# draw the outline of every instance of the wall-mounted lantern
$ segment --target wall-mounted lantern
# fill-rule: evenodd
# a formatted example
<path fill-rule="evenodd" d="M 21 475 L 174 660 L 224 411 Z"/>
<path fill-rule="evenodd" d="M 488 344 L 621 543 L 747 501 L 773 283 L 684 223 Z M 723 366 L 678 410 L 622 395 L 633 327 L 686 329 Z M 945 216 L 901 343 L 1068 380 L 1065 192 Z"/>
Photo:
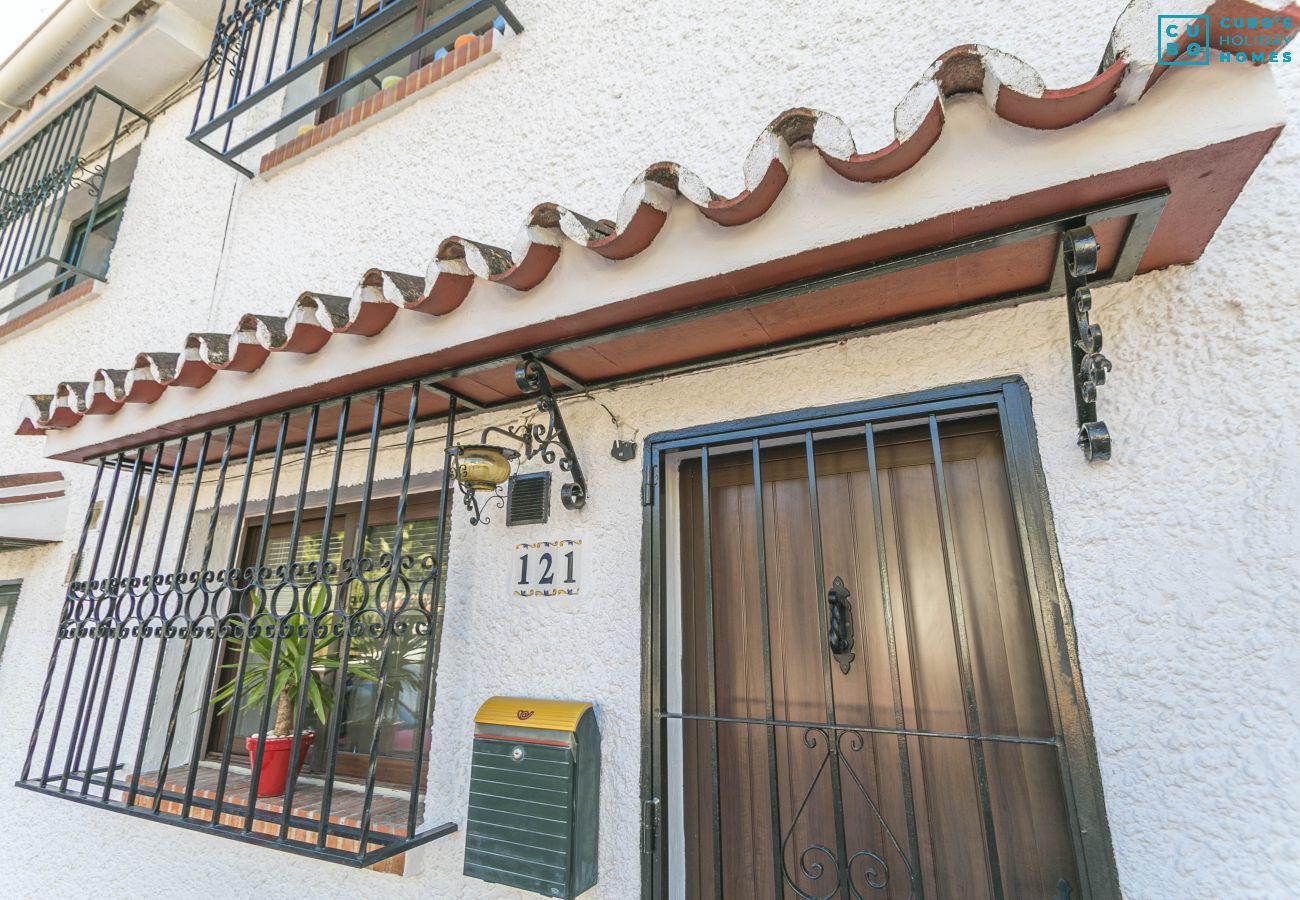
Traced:
<path fill-rule="evenodd" d="M 510 478 L 512 461 L 519 457 L 519 453 L 512 449 L 485 444 L 452 446 L 448 451 L 454 475 L 464 496 L 465 506 L 472 512 L 471 525 L 491 521 L 482 513 L 485 502 L 495 500 L 499 507 L 504 503 L 500 488 Z M 487 500 L 481 500 L 479 494 L 488 494 Z"/>
<path fill-rule="evenodd" d="M 454 475 L 464 496 L 465 507 L 472 512 L 471 525 L 490 522 L 483 513 L 484 506 L 491 501 L 501 508 L 505 500 L 500 488 L 509 479 L 513 462 L 520 459 L 527 460 L 540 456 L 546 464 L 556 464 L 573 479 L 561 488 L 561 501 L 566 509 L 575 510 L 585 506 L 587 494 L 586 482 L 562 417 L 543 364 L 534 358 L 524 357 L 515 370 L 516 383 L 524 394 L 539 394 L 535 407 L 549 418 L 545 424 L 526 424 L 505 428 L 490 426 L 483 430 L 479 443 L 451 447 L 448 451 Z M 522 445 L 522 452 L 489 443 L 489 435 L 498 435 Z"/>

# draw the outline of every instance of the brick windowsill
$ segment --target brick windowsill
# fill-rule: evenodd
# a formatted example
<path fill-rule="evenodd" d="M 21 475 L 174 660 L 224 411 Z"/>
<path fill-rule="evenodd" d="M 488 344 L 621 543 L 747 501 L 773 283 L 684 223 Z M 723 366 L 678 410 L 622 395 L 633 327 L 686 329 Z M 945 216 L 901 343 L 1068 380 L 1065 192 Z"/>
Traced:
<path fill-rule="evenodd" d="M 60 293 L 48 298 L 17 316 L 0 324 L 0 341 L 13 337 L 34 327 L 44 319 L 98 297 L 102 292 L 106 282 L 95 279 L 87 279 Z"/>
<path fill-rule="evenodd" d="M 388 797 L 381 792 L 372 799 L 372 831 L 405 837 L 408 802 L 405 797 Z M 242 827 L 247 813 L 250 782 L 247 772 L 231 768 L 225 787 L 221 824 Z M 333 786 L 330 822 L 360 829 L 363 792 L 362 787 L 338 781 Z M 324 786 L 302 779 L 298 784 L 291 813 L 295 818 L 320 822 Z M 182 766 L 168 772 L 159 811 L 171 815 L 180 815 L 189 766 Z M 261 814 L 253 820 L 253 831 L 264 834 L 279 834 L 279 817 L 283 810 L 283 797 L 263 797 L 256 800 L 256 811 Z M 196 774 L 194 796 L 202 800 L 214 801 L 218 769 L 202 763 Z M 152 807 L 157 784 L 156 772 L 140 776 L 136 806 Z M 367 867 L 373 871 L 402 875 L 405 867 L 405 852 Z M 357 851 L 359 841 L 330 835 L 326 842 L 330 848 Z M 316 831 L 290 826 L 287 835 L 290 840 L 315 841 Z M 200 822 L 211 822 L 212 810 L 197 805 L 190 808 L 189 819 Z M 417 808 L 417 823 L 423 813 L 422 799 Z M 127 791 L 121 790 L 117 799 L 125 801 Z M 379 844 L 370 844 L 369 849 L 378 849 Z"/>
<path fill-rule="evenodd" d="M 260 161 L 259 174 L 265 177 L 293 162 L 298 162 L 338 140 L 341 135 L 366 123 L 376 121 L 396 111 L 417 95 L 436 86 L 440 86 L 497 56 L 505 35 L 494 30 L 489 31 L 410 74 L 397 84 L 345 110 L 265 154 Z"/>

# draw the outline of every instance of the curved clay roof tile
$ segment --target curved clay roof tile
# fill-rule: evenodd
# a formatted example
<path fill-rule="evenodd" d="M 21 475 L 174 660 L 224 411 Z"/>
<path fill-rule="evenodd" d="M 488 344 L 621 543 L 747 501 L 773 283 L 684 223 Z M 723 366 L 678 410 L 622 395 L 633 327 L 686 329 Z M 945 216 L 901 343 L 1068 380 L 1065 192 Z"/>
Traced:
<path fill-rule="evenodd" d="M 719 225 L 732 226 L 752 221 L 770 209 L 786 184 L 795 149 L 810 148 L 838 175 L 853 182 L 878 182 L 894 178 L 917 163 L 938 140 L 945 123 L 945 101 L 954 95 L 977 94 L 998 117 L 1025 128 L 1060 129 L 1079 123 L 1107 107 L 1135 104 L 1169 67 L 1156 65 L 1148 5 L 1134 2 L 1119 16 L 1097 75 L 1078 85 L 1049 90 L 1040 74 L 1021 59 L 991 47 L 974 44 L 957 46 L 936 59 L 894 108 L 894 139 L 882 147 L 860 152 L 845 121 L 805 106 L 787 110 L 774 119 L 756 139 L 743 164 L 744 189 L 733 198 L 717 193 L 690 169 L 673 162 L 659 162 L 644 169 L 624 191 L 614 219 L 594 218 L 553 203 L 541 203 L 528 212 L 512 251 L 453 235 L 440 242 L 424 279 L 376 269 L 366 271 L 350 298 L 306 292 L 298 297 L 288 318 L 253 314 L 243 316 L 232 334 L 191 333 L 182 352 L 164 364 L 165 354 L 142 354 L 123 386 L 111 370 L 99 370 L 92 398 L 95 413 L 110 413 L 124 401 L 151 402 L 169 386 L 202 387 L 220 370 L 255 371 L 272 352 L 315 353 L 336 333 L 372 336 L 384 330 L 401 308 L 438 316 L 452 312 L 464 302 L 476 278 L 526 292 L 541 283 L 552 270 L 566 241 L 615 261 L 639 254 L 656 239 L 677 199 L 684 199 Z M 87 412 L 83 382 L 62 383 L 53 395 L 29 396 L 18 433 L 32 434 L 73 425 Z M 1223 15 L 1270 17 L 1277 37 L 1300 31 L 1300 7 L 1293 3 L 1278 12 L 1245 0 L 1202 0 L 1183 12 L 1205 12 L 1213 22 Z"/>

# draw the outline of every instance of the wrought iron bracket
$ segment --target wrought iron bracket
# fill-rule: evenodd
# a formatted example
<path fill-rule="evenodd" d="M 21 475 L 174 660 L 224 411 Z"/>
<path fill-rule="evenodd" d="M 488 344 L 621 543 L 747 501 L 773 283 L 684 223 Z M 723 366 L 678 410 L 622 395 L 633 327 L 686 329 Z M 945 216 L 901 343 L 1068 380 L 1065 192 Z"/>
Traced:
<path fill-rule="evenodd" d="M 506 501 L 499 485 L 493 492 L 482 492 L 476 491 L 457 478 L 456 482 L 463 496 L 463 505 L 471 514 L 470 524 L 474 526 L 481 524 L 490 524 L 491 520 L 486 514 L 484 510 L 494 503 L 497 508 L 503 508 Z"/>
<path fill-rule="evenodd" d="M 1098 262 L 1098 242 L 1092 228 L 1084 226 L 1065 230 L 1062 240 L 1062 259 L 1065 277 L 1078 429 L 1078 442 L 1089 462 L 1109 460 L 1111 456 L 1111 437 L 1105 422 L 1098 419 L 1096 401 L 1098 386 L 1104 384 L 1113 365 L 1102 352 L 1102 332 L 1100 326 L 1091 322 L 1092 300 L 1087 277 L 1096 273 Z"/>
<path fill-rule="evenodd" d="M 485 444 L 488 433 L 494 433 L 508 438 L 522 445 L 525 460 L 540 456 L 547 465 L 558 464 L 560 470 L 569 474 L 572 480 L 561 488 L 560 497 L 565 509 L 576 510 L 585 506 L 588 494 L 586 480 L 543 364 L 535 358 L 527 356 L 518 361 L 515 372 L 516 384 L 525 395 L 539 394 L 536 400 L 536 408 L 547 416 L 546 424 L 526 424 L 504 428 L 490 426 L 482 432 Z"/>

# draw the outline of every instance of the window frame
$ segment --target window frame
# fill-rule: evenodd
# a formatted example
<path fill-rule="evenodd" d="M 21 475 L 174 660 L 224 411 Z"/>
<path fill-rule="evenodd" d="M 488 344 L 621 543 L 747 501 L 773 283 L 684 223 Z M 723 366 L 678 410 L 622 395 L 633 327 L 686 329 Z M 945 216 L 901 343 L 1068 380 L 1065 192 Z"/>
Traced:
<path fill-rule="evenodd" d="M 0 609 L 5 609 L 4 621 L 0 621 L 0 662 L 2 662 L 7 639 L 21 594 L 22 579 L 0 581 Z M 14 589 L 12 596 L 5 596 L 5 591 L 10 588 Z"/>
<path fill-rule="evenodd" d="M 348 60 L 363 41 L 343 50 L 329 60 L 323 68 L 318 91 L 324 92 L 344 79 Z M 417 0 L 411 11 L 415 17 L 411 37 L 425 29 L 432 13 L 441 6 L 449 5 L 455 0 Z M 356 105 L 342 106 L 342 95 L 317 109 L 313 124 L 322 124 L 341 112 Z M 359 18 L 341 22 L 334 31 L 331 41 L 381 10 L 378 0 L 370 0 L 368 11 L 363 10 Z M 432 59 L 433 49 L 426 45 L 415 50 L 408 58 L 406 74 L 415 72 Z M 407 14 L 401 14 L 387 25 L 375 32 L 374 36 L 381 35 L 406 19 Z"/>
<path fill-rule="evenodd" d="M 71 223 L 59 260 L 60 267 L 80 268 L 86 242 L 93 228 L 116 220 L 119 230 L 130 188 L 128 186 L 108 200 L 88 212 Z M 49 296 L 53 297 L 70 289 L 87 277 L 75 271 L 69 271 L 64 278 L 56 282 L 50 290 Z M 100 273 L 100 277 L 107 275 L 107 264 L 116 245 L 117 234 L 114 234 L 104 272 Z"/>
<path fill-rule="evenodd" d="M 365 727 L 374 692 L 363 692 L 355 709 L 357 731 L 346 746 L 368 753 L 365 787 L 335 777 L 305 779 L 301 786 L 288 758 L 306 745 L 297 734 L 285 742 L 257 741 L 250 766 L 213 765 L 203 759 L 222 643 L 270 639 L 272 649 L 304 631 L 303 610 L 274 603 L 250 617 L 230 599 L 278 586 L 279 578 L 239 566 L 248 520 L 272 526 L 320 505 L 333 512 L 357 500 L 371 510 L 395 504 L 398 522 L 409 522 L 410 498 L 437 488 L 437 526 L 407 530 L 409 545 L 387 525 L 376 526 L 369 563 L 345 556 L 344 581 L 354 565 L 371 581 L 398 577 L 420 585 L 419 601 L 392 605 L 373 595 L 352 620 L 365 615 L 365 626 L 331 634 L 360 633 L 387 648 L 389 635 L 410 635 L 429 646 L 416 679 L 401 678 L 390 697 L 416 714 L 391 716 L 423 736 L 432 726 L 434 671 L 441 642 L 445 557 L 450 535 L 452 470 L 444 461 L 455 443 L 458 397 L 444 397 L 424 377 L 189 432 L 159 435 L 156 441 L 99 455 L 75 556 L 92 560 L 87 577 L 68 584 L 17 787 L 30 791 L 197 832 L 357 868 L 370 867 L 457 831 L 455 821 L 428 822 L 423 768 L 410 764 L 411 782 L 376 792 L 375 731 Z M 390 734 L 389 751 L 416 749 L 401 731 Z M 99 499 L 105 499 L 100 529 L 92 537 L 91 521 Z M 300 655 L 288 661 L 301 680 L 311 661 Z M 358 477 L 344 476 L 345 457 L 365 467 Z M 321 686 L 338 702 L 339 679 Z M 346 784 L 347 807 L 334 803 Z M 293 724 L 301 729 L 302 693 Z"/>
<path fill-rule="evenodd" d="M 237 718 L 238 709 L 220 713 L 210 706 L 201 759 L 213 762 L 221 762 L 230 725 Z M 377 783 L 404 786 L 412 783 L 414 760 L 377 753 Z M 436 520 L 439 508 L 439 491 L 411 492 L 407 499 L 406 524 L 428 519 Z M 345 554 L 355 544 L 361 501 L 336 505 L 332 523 L 343 526 L 341 544 Z M 264 517 L 254 515 L 244 522 L 238 554 L 243 566 L 254 566 Z M 368 756 L 335 750 L 335 777 L 366 779 Z M 373 498 L 366 523 L 367 528 L 396 523 L 399 497 Z M 304 506 L 300 525 L 302 535 L 318 533 L 324 522 L 325 506 Z M 294 512 L 287 511 L 271 516 L 271 538 L 288 533 L 292 527 Z M 246 765 L 250 759 L 247 749 L 238 739 L 231 742 L 230 759 L 232 764 Z M 429 755 L 420 740 L 420 782 L 427 781 Z M 238 663 L 238 656 L 230 646 L 222 646 L 220 664 Z M 315 776 L 321 773 L 312 768 L 310 754 L 302 770 Z M 230 677 L 223 676 L 218 685 L 234 680 L 230 670 L 224 670 Z M 429 676 L 436 679 L 436 655 L 435 667 Z M 444 553 L 448 535 L 444 535 Z M 436 654 L 436 647 L 427 650 Z"/>

